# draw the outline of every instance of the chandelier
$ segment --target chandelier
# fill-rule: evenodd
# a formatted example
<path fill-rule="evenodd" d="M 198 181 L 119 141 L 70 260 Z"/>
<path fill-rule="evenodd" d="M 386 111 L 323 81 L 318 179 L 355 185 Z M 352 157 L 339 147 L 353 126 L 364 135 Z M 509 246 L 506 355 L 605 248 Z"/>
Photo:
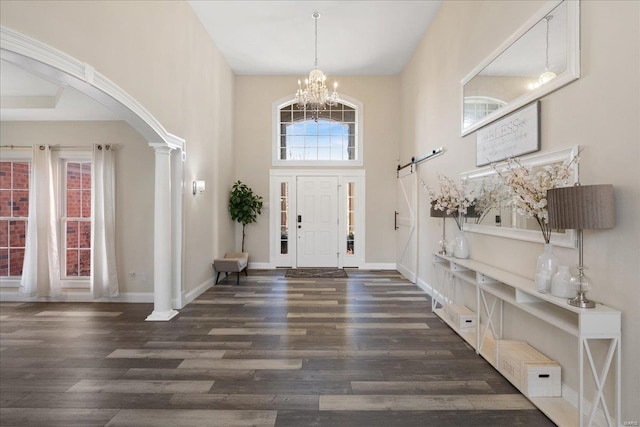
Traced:
<path fill-rule="evenodd" d="M 334 83 L 333 91 L 330 95 L 325 83 L 326 77 L 322 71 L 318 67 L 318 44 L 317 25 L 320 15 L 317 11 L 312 14 L 315 21 L 315 58 L 314 69 L 309 73 L 309 77 L 305 80 L 304 89 L 300 80 L 298 80 L 298 88 L 296 92 L 295 100 L 299 107 L 310 113 L 312 119 L 317 122 L 321 111 L 326 109 L 327 105 L 332 106 L 336 105 L 339 100 L 337 90 L 337 82 Z"/>

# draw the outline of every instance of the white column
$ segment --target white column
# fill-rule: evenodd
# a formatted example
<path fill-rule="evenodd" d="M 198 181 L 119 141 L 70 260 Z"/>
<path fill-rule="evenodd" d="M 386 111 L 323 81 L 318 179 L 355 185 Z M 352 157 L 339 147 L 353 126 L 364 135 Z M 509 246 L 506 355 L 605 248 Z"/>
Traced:
<path fill-rule="evenodd" d="M 154 310 L 145 320 L 150 321 L 168 321 L 179 313 L 172 309 L 172 257 L 172 237 L 172 212 L 171 207 L 172 203 L 171 168 L 171 154 L 172 148 L 164 144 L 149 143 L 155 151 L 155 187 L 154 210 Z"/>

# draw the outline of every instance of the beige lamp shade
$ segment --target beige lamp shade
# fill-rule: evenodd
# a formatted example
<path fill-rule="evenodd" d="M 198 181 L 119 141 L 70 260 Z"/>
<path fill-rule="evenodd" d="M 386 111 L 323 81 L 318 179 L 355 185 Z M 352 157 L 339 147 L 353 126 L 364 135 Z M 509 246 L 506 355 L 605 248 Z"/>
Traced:
<path fill-rule="evenodd" d="M 584 186 L 578 184 L 574 186 L 552 189 L 547 191 L 549 222 L 551 229 L 602 229 L 613 228 L 615 224 L 615 217 L 613 185 L 590 185 Z"/>

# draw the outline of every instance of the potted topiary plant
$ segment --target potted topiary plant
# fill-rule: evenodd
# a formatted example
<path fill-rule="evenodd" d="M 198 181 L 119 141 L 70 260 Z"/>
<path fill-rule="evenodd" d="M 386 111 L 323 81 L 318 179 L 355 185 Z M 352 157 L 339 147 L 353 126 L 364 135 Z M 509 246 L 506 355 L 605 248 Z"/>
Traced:
<path fill-rule="evenodd" d="M 263 205 L 262 197 L 254 193 L 252 189 L 245 184 L 238 180 L 234 184 L 230 193 L 229 206 L 230 215 L 233 220 L 242 224 L 242 247 L 241 251 L 245 253 L 245 225 L 256 222 L 259 214 L 260 216 Z"/>

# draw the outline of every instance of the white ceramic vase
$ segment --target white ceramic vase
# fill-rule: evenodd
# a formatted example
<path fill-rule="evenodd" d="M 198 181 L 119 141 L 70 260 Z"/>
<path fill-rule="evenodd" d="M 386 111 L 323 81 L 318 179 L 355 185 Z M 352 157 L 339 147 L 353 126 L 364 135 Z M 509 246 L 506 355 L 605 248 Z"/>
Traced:
<path fill-rule="evenodd" d="M 468 241 L 464 235 L 464 231 L 460 230 L 460 231 L 454 242 L 453 253 L 454 257 L 457 258 L 464 259 L 469 258 L 470 254 L 470 249 Z"/>
<path fill-rule="evenodd" d="M 536 270 L 535 281 L 538 292 L 547 293 L 551 291 L 551 283 L 553 275 L 557 272 L 559 263 L 558 258 L 553 253 L 553 246 L 550 244 L 545 244 L 543 253 L 538 257 Z"/>

